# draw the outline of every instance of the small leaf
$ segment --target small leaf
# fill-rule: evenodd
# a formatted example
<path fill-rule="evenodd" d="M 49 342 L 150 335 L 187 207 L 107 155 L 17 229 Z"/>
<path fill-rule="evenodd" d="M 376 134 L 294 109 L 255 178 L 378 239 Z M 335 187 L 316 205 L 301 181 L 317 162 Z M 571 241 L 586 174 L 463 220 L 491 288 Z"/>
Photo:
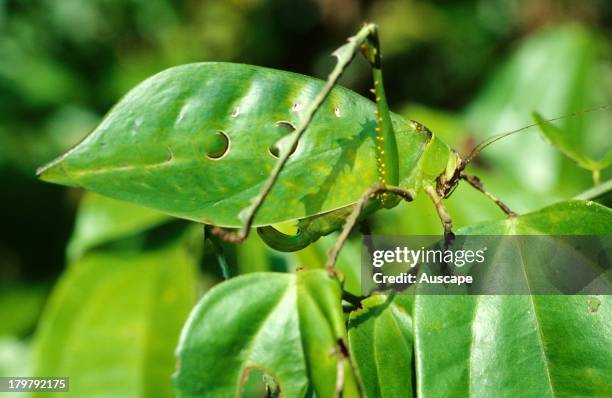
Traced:
<path fill-rule="evenodd" d="M 102 396 L 125 397 L 167 397 L 172 395 L 171 375 L 176 367 L 173 352 L 181 328 L 195 300 L 196 263 L 182 246 L 174 245 L 161 250 L 144 253 L 97 253 L 87 254 L 69 268 L 54 291 L 39 327 L 35 348 L 35 376 L 61 375 L 70 377 L 70 391 L 74 396 L 87 397 Z M 41 393 L 41 397 L 55 396 L 51 393 Z M 58 398 L 65 393 L 57 393 Z"/>
<path fill-rule="evenodd" d="M 351 352 L 358 365 L 361 377 L 368 397 L 391 398 L 389 397 L 408 398 L 413 397 L 412 373 L 413 351 L 412 322 L 410 313 L 412 305 L 411 297 L 375 295 L 362 302 L 364 308 L 351 313 L 349 320 L 349 342 Z"/>
<path fill-rule="evenodd" d="M 234 278 L 220 284 L 208 292 L 193 311 L 184 329 L 178 349 L 179 371 L 175 377 L 176 393 L 178 397 L 238 397 L 249 372 L 254 369 L 267 373 L 275 379 L 285 397 L 303 397 L 306 393 L 310 382 L 317 396 L 334 397 L 339 354 L 338 342 L 346 335 L 340 303 L 341 290 L 338 282 L 330 277 L 324 270 L 300 271 L 296 274 L 266 273 L 253 273 Z"/>
<path fill-rule="evenodd" d="M 612 179 L 611 179 L 597 186 L 587 190 L 576 196 L 575 199 L 580 200 L 595 200 L 599 201 L 605 197 L 610 195 L 612 192 Z"/>
<path fill-rule="evenodd" d="M 611 165 L 612 165 L 612 150 L 609 150 L 598 163 L 599 163 L 599 167 L 601 170 L 605 169 Z"/>
<path fill-rule="evenodd" d="M 570 141 L 568 134 L 550 122 L 546 120 L 536 112 L 533 112 L 532 115 L 534 120 L 538 125 L 543 135 L 556 147 L 565 155 L 576 162 L 581 167 L 592 171 L 595 170 L 601 170 L 606 163 L 612 160 L 605 160 L 608 156 L 612 156 L 609 152 L 601 163 L 591 159 L 580 151 L 577 147 L 574 142 Z"/>
<path fill-rule="evenodd" d="M 612 322 L 612 299 L 608 296 L 492 296 L 433 296 L 421 295 L 415 297 L 414 312 L 414 333 L 418 394 L 422 397 L 459 396 L 487 397 L 536 396 L 540 397 L 607 396 L 612 389 L 611 374 L 612 337 L 608 327 Z M 523 234 L 572 235 L 612 233 L 612 210 L 595 203 L 571 201 L 562 203 L 510 220 L 473 225 L 457 230 L 458 234 L 486 235 Z"/>

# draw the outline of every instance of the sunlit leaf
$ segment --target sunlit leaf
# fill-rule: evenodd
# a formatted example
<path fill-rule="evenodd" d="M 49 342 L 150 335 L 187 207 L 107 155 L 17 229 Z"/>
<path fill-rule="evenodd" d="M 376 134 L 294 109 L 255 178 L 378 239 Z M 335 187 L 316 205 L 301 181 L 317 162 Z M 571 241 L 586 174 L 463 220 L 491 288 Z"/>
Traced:
<path fill-rule="evenodd" d="M 38 171 L 43 180 L 61 184 L 82 187 L 101 194 L 159 210 L 168 214 L 205 223 L 231 227 L 242 226 L 238 215 L 258 193 L 276 163 L 274 145 L 305 117 L 303 110 L 322 88 L 323 81 L 295 74 L 248 65 L 223 63 L 199 63 L 178 66 L 154 75 L 130 91 L 107 115 L 98 127 L 77 146 Z M 376 124 L 374 103 L 342 87 L 335 87 L 316 114 L 311 125 L 258 214 L 255 225 L 267 225 L 322 213 L 356 202 L 364 191 L 378 179 L 374 137 Z M 394 115 L 400 153 L 400 178 L 408 178 L 420 156 L 427 135 L 415 131 L 408 121 Z M 346 58 L 346 46 L 339 57 Z"/>
<path fill-rule="evenodd" d="M 340 303 L 340 285 L 323 270 L 301 271 L 296 274 L 266 273 L 253 273 L 231 279 L 210 290 L 193 311 L 184 329 L 178 351 L 180 367 L 175 380 L 177 397 L 237 397 L 249 372 L 254 368 L 267 373 L 275 379 L 285 397 L 303 397 L 309 388 L 309 380 L 318 397 L 334 397 L 339 354 L 339 343 L 346 335 Z"/>
<path fill-rule="evenodd" d="M 171 376 L 175 368 L 174 350 L 180 330 L 195 300 L 195 261 L 181 246 L 172 245 L 166 248 L 145 253 L 95 253 L 84 256 L 68 270 L 53 293 L 40 325 L 35 350 L 35 374 L 43 376 L 60 375 L 70 377 L 70 393 L 76 396 L 91 397 L 102 396 L 125 397 L 171 397 L 172 385 Z M 40 393 L 46 397 L 53 394 Z"/>
<path fill-rule="evenodd" d="M 0 337 L 0 377 L 13 377 L 21 375 L 24 376 L 30 374 L 31 360 L 30 362 L 31 352 L 31 344 L 29 340 L 21 340 L 15 337 Z M 8 395 L 9 393 L 4 393 Z"/>
<path fill-rule="evenodd" d="M 612 387 L 609 376 L 612 372 L 612 334 L 608 332 L 612 319 L 612 301 L 609 296 L 518 296 L 438 296 L 420 295 L 415 298 L 414 314 L 417 380 L 417 391 L 423 397 L 456 396 L 488 397 L 493 396 L 535 396 L 544 397 L 589 396 L 606 396 Z M 488 235 L 505 234 L 544 234 L 555 235 L 612 234 L 612 210 L 595 203 L 573 201 L 558 204 L 512 220 L 480 224 L 457 230 L 458 234 Z"/>

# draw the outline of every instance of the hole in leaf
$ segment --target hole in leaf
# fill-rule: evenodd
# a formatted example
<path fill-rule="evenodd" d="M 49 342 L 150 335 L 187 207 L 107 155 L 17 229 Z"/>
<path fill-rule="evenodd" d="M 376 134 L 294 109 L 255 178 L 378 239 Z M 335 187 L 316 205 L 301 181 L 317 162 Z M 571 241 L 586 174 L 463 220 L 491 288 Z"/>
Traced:
<path fill-rule="evenodd" d="M 269 152 L 273 157 L 277 159 L 280 157 L 281 151 L 286 148 L 291 144 L 292 138 L 291 133 L 295 131 L 296 129 L 295 125 L 288 121 L 279 121 L 275 123 L 277 128 L 281 128 L 286 131 L 286 135 L 269 147 Z M 291 151 L 290 156 L 294 153 L 298 146 Z"/>
<path fill-rule="evenodd" d="M 213 134 L 210 134 L 205 137 L 204 144 L 204 148 L 206 152 L 206 156 L 210 159 L 217 160 L 221 158 L 227 154 L 229 149 L 230 143 L 229 137 L 227 135 L 224 131 L 219 130 Z"/>

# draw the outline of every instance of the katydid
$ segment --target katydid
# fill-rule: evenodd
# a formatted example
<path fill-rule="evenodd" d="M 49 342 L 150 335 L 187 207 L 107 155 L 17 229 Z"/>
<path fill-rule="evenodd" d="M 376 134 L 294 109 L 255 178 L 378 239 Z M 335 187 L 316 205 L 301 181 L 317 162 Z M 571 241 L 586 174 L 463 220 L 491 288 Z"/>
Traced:
<path fill-rule="evenodd" d="M 473 156 L 465 160 L 418 122 L 406 120 L 390 112 L 384 91 L 377 25 L 367 24 L 334 53 L 339 60 L 326 82 L 293 73 L 246 65 L 227 63 L 195 63 L 171 68 L 149 78 L 129 92 L 107 115 L 98 127 L 77 146 L 40 169 L 38 174 L 43 180 L 73 186 L 79 186 L 109 196 L 153 208 L 172 215 L 214 226 L 217 234 L 237 243 L 247 236 L 251 227 L 256 227 L 265 242 L 274 248 L 285 251 L 297 250 L 334 231 L 342 230 L 343 240 L 358 220 L 380 209 L 394 207 L 403 199 L 411 201 L 418 192 L 425 192 L 434 202 L 446 234 L 451 235 L 452 221 L 441 202 L 462 179 L 484 192 L 510 217 L 515 213 L 484 190 L 477 178 L 465 175 L 463 171 Z M 335 84 L 357 52 L 362 52 L 372 69 L 374 102 Z M 273 224 L 298 220 L 298 232 L 292 237 L 277 231 Z M 240 228 L 239 232 L 229 232 L 223 228 Z"/>

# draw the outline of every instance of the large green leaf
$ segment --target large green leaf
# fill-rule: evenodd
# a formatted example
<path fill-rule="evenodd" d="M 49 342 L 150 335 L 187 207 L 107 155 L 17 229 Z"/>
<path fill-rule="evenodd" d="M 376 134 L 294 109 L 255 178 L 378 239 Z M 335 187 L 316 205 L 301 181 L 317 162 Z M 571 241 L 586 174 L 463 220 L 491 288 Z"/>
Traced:
<path fill-rule="evenodd" d="M 607 396 L 611 390 L 612 356 L 612 298 L 607 296 L 434 296 L 421 295 L 415 298 L 414 311 L 415 352 L 417 368 L 417 388 L 420 397 L 452 396 L 499 397 L 532 396 L 544 397 Z M 510 220 L 475 225 L 458 230 L 458 234 L 489 235 L 536 234 L 562 235 L 612 234 L 612 210 L 594 203 L 574 201 L 556 205 Z M 522 255 L 519 248 L 516 256 Z"/>
<path fill-rule="evenodd" d="M 346 334 L 340 302 L 340 285 L 323 270 L 301 271 L 296 274 L 266 273 L 254 273 L 234 278 L 221 284 L 209 291 L 193 311 L 184 329 L 178 349 L 179 369 L 175 380 L 177 397 L 237 397 L 249 372 L 254 369 L 270 374 L 280 386 L 283 394 L 288 398 L 303 397 L 309 388 L 309 381 L 319 397 L 333 397 L 335 393 L 340 343 Z M 349 369 L 344 372 L 349 382 L 351 373 Z"/>
<path fill-rule="evenodd" d="M 406 296 L 393 296 L 375 295 L 362 302 L 363 308 L 351 313 L 349 320 L 349 343 L 351 352 L 358 365 L 363 384 L 368 397 L 379 398 L 395 397 L 400 398 L 409 398 L 413 396 L 412 370 L 413 354 L 412 322 L 410 313 L 412 309 L 411 298 Z"/>
<path fill-rule="evenodd" d="M 291 130 L 289 124 L 297 125 L 303 115 L 301 111 L 320 91 L 323 82 L 306 76 L 247 65 L 222 63 L 198 63 L 171 68 L 148 79 L 129 92 L 109 113 L 96 130 L 77 146 L 39 171 L 41 179 L 62 184 L 80 186 L 105 195 L 153 208 L 176 216 L 222 226 L 241 226 L 237 214 L 257 195 L 276 162 L 270 148 Z M 336 87 L 316 114 L 313 122 L 284 170 L 278 182 L 258 214 L 256 225 L 266 225 L 326 212 L 353 203 L 378 178 L 375 151 L 375 104 L 344 88 Z M 415 131 L 407 121 L 394 116 L 400 155 L 401 178 L 408 178 L 421 154 L 427 134 Z M 221 132 L 230 140 L 223 154 L 224 141 Z M 208 154 L 223 156 L 211 159 Z"/>
<path fill-rule="evenodd" d="M 104 243 L 133 235 L 158 225 L 168 220 L 168 216 L 156 211 L 91 193 L 87 193 L 81 201 L 76 219 L 74 231 L 67 248 L 68 256 L 71 260 L 75 260 L 89 249 Z"/>
<path fill-rule="evenodd" d="M 70 377 L 70 391 L 74 396 L 91 397 L 167 397 L 172 395 L 171 376 L 175 368 L 174 351 L 181 327 L 195 301 L 195 260 L 178 244 L 167 248 L 142 254 L 134 253 L 95 253 L 87 254 L 70 267 L 53 293 L 39 328 L 35 353 L 35 374 L 41 376 L 60 375 Z"/>
<path fill-rule="evenodd" d="M 612 210 L 597 203 L 589 201 L 573 200 L 555 204 L 534 212 L 517 217 L 493 222 L 487 222 L 470 225 L 458 230 L 457 234 L 474 235 L 532 235 L 536 234 L 557 235 L 601 235 L 612 234 Z"/>

